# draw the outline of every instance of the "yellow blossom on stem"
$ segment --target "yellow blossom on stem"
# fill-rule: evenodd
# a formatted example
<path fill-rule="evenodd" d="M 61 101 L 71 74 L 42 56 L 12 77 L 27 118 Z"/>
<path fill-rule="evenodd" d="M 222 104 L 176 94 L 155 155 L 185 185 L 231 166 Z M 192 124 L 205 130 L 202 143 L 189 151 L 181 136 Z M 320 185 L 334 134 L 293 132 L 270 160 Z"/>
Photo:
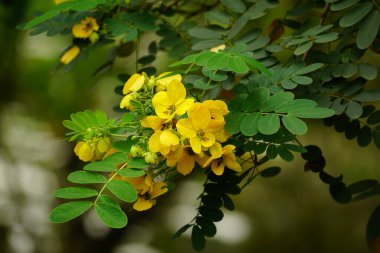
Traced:
<path fill-rule="evenodd" d="M 133 208 L 138 211 L 144 211 L 150 209 L 156 202 L 156 198 L 161 195 L 168 191 L 166 182 L 155 182 L 152 177 L 153 176 L 149 173 L 145 176 L 134 178 L 125 178 L 125 181 L 131 183 L 136 190 L 138 194 L 138 200 L 134 203 Z"/>
<path fill-rule="evenodd" d="M 71 62 L 78 56 L 80 52 L 80 48 L 77 46 L 73 46 L 70 48 L 62 55 L 60 59 L 61 63 L 65 64 L 65 65 L 70 63 Z"/>
<path fill-rule="evenodd" d="M 186 99 L 186 90 L 182 83 L 176 79 L 174 79 L 168 84 L 167 91 L 160 91 L 153 97 L 152 102 L 154 108 L 157 116 L 168 121 L 172 119 L 176 115 L 180 116 L 186 113 L 187 110 L 191 107 L 194 102 L 193 99 Z"/>
<path fill-rule="evenodd" d="M 79 159 L 85 162 L 93 161 L 95 159 L 96 153 L 96 147 L 87 142 L 83 141 L 81 141 L 77 143 L 74 149 L 75 154 L 79 157 Z"/>
<path fill-rule="evenodd" d="M 92 33 L 98 31 L 99 29 L 96 19 L 95 19 L 91 17 L 86 17 L 85 19 L 81 20 L 79 24 L 75 24 L 72 29 L 72 34 L 73 32 L 74 37 L 79 38 L 85 39 L 90 37 Z"/>
<path fill-rule="evenodd" d="M 200 154 L 202 150 L 202 147 L 208 148 L 214 145 L 216 139 L 215 134 L 221 130 L 224 125 L 224 121 L 218 120 L 213 120 L 209 111 L 206 106 L 197 102 L 188 112 L 189 118 L 179 120 L 176 125 L 179 133 L 186 138 L 189 138 L 190 144 L 192 149 L 195 153 Z"/>
<path fill-rule="evenodd" d="M 224 120 L 224 116 L 228 114 L 229 113 L 227 105 L 224 101 L 220 100 L 207 100 L 203 102 L 202 101 L 202 105 L 206 106 L 208 109 L 212 118 L 215 119 L 220 120 Z"/>
<path fill-rule="evenodd" d="M 164 91 L 166 90 L 168 85 L 172 80 L 176 80 L 180 82 L 182 81 L 182 76 L 179 74 L 174 75 L 166 77 L 163 76 L 165 76 L 171 73 L 172 72 L 164 72 L 157 77 L 156 82 L 156 91 Z"/>
<path fill-rule="evenodd" d="M 123 94 L 127 94 L 131 92 L 136 92 L 140 90 L 143 86 L 146 80 L 147 80 L 147 76 L 144 73 L 142 74 L 135 73 L 127 80 L 123 88 Z"/>
<path fill-rule="evenodd" d="M 177 171 L 181 174 L 184 175 L 191 173 L 195 166 L 195 163 L 197 159 L 197 155 L 193 152 L 191 148 L 189 147 L 180 146 L 178 149 L 173 152 L 171 152 L 167 155 L 166 156 L 166 162 L 168 166 L 176 166 Z"/>
<path fill-rule="evenodd" d="M 237 172 L 241 172 L 241 166 L 236 160 L 235 153 L 234 155 L 235 146 L 230 144 L 222 147 L 220 143 L 214 143 L 216 144 L 209 149 L 211 156 L 206 162 L 203 166 L 203 167 L 207 167 L 211 164 L 211 169 L 215 175 L 222 175 L 226 167 Z"/>

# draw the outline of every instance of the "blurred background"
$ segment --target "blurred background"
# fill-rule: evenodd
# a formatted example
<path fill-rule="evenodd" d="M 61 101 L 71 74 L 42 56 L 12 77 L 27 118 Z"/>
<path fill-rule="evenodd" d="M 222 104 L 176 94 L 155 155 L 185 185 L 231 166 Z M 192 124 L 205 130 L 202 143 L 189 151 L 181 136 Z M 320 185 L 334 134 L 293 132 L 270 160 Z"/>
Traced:
<path fill-rule="evenodd" d="M 174 241 L 170 239 L 174 232 L 193 218 L 197 204 L 196 198 L 202 190 L 198 174 L 180 181 L 174 191 L 161 198 L 151 211 L 140 213 L 129 212 L 129 225 L 123 230 L 110 230 L 100 223 L 93 211 L 67 224 L 51 224 L 48 219 L 50 210 L 60 203 L 51 195 L 55 189 L 68 185 L 66 178 L 69 173 L 83 166 L 73 154 L 73 144 L 64 140 L 65 130 L 60 122 L 71 114 L 83 109 L 101 109 L 116 117 L 111 107 L 119 103 L 120 98 L 113 92 L 114 87 L 121 84 L 115 77 L 122 69 L 129 68 L 128 60 L 117 62 L 112 71 L 104 75 L 94 77 L 92 73 L 107 58 L 107 49 L 98 50 L 95 54 L 82 61 L 69 73 L 56 68 L 60 54 L 70 43 L 70 38 L 62 36 L 48 37 L 44 36 L 28 36 L 27 32 L 14 29 L 17 24 L 30 20 L 35 10 L 46 10 L 54 4 L 52 0 L 0 0 L 0 204 L 0 253 L 142 253 L 193 252 L 188 232 Z M 371 213 L 380 202 L 378 197 L 347 205 L 340 205 L 333 201 L 328 192 L 328 187 L 321 182 L 316 174 L 304 172 L 302 160 L 298 158 L 289 164 L 276 160 L 272 163 L 283 167 L 279 176 L 270 179 L 258 178 L 238 196 L 234 197 L 236 208 L 233 212 L 225 211 L 225 218 L 218 225 L 217 237 L 207 240 L 206 253 L 217 252 L 221 253 L 234 252 L 243 253 L 260 252 L 264 253 L 287 252 L 333 253 L 338 252 L 353 253 L 370 251 L 365 239 L 366 223 Z M 343 135 L 314 121 L 310 128 L 311 134 L 300 138 L 303 144 L 315 144 L 321 146 L 327 161 L 326 171 L 333 175 L 344 174 L 345 182 L 349 184 L 358 180 L 370 178 L 380 180 L 379 165 L 379 150 L 372 144 L 367 148 L 359 148 L 354 141 L 347 141 Z M 367 55 L 367 60 L 372 60 L 378 55 Z"/>

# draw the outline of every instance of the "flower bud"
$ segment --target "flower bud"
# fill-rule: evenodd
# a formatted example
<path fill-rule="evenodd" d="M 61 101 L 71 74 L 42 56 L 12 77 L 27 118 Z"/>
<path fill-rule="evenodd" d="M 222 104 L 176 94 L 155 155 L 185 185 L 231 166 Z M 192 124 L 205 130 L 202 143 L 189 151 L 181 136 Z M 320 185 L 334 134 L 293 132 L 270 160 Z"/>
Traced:
<path fill-rule="evenodd" d="M 133 157 L 141 156 L 143 152 L 143 149 L 138 145 L 133 145 L 131 148 L 130 152 Z"/>
<path fill-rule="evenodd" d="M 90 42 L 91 40 L 91 43 L 96 43 L 99 39 L 99 34 L 95 32 L 91 33 L 91 35 L 89 37 Z"/>
<path fill-rule="evenodd" d="M 106 137 L 107 138 L 102 138 L 97 142 L 96 147 L 98 152 L 103 154 L 104 153 L 105 153 L 109 150 L 111 146 L 111 142 L 110 138 Z"/>
<path fill-rule="evenodd" d="M 152 164 L 157 164 L 158 162 L 158 157 L 155 153 L 151 152 L 147 152 L 144 154 L 144 158 L 145 162 Z"/>
<path fill-rule="evenodd" d="M 95 147 L 84 141 L 80 141 L 82 142 L 77 143 L 76 148 L 75 146 L 74 151 L 79 158 L 81 160 L 85 162 L 91 161 L 94 159 L 95 155 Z"/>

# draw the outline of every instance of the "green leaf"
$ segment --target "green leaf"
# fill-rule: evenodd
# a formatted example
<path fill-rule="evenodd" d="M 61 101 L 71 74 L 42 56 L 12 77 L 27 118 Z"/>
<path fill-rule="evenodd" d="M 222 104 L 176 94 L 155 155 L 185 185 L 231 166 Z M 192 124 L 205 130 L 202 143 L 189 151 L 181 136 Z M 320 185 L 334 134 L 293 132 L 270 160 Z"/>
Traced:
<path fill-rule="evenodd" d="M 350 202 L 351 202 L 352 196 L 352 195 L 348 189 L 346 187 L 344 183 L 337 183 L 339 184 L 334 184 L 330 185 L 329 190 L 331 195 L 335 201 L 342 204 L 346 204 Z"/>
<path fill-rule="evenodd" d="M 363 21 L 360 26 L 358 31 L 356 43 L 359 49 L 365 49 L 369 47 L 375 39 L 379 29 L 380 23 L 380 14 L 378 10 L 373 10 Z"/>
<path fill-rule="evenodd" d="M 96 190 L 88 188 L 82 187 L 65 187 L 67 188 L 62 188 L 57 190 L 54 192 L 54 196 L 58 198 L 73 199 L 86 198 L 95 196 L 99 193 Z"/>
<path fill-rule="evenodd" d="M 276 106 L 275 111 L 281 113 L 292 113 L 302 111 L 307 111 L 310 109 L 314 108 L 317 104 L 315 101 L 308 99 L 297 99 L 295 100 L 289 101 L 289 102 L 280 106 Z"/>
<path fill-rule="evenodd" d="M 340 19 L 339 24 L 340 26 L 344 28 L 349 27 L 357 23 L 361 20 L 371 11 L 373 6 L 372 2 L 365 2 L 359 4 L 348 12 Z"/>
<path fill-rule="evenodd" d="M 97 203 L 101 203 L 100 202 L 109 204 L 115 206 L 115 207 L 120 209 L 120 206 L 118 202 L 111 197 L 105 194 L 101 194 L 103 195 L 100 195 L 97 201 Z"/>
<path fill-rule="evenodd" d="M 377 243 L 376 242 L 380 236 L 380 205 L 378 205 L 372 213 L 368 221 L 366 229 L 366 235 L 369 245 L 374 245 Z"/>
<path fill-rule="evenodd" d="M 212 40 L 203 40 L 196 43 L 190 48 L 193 50 L 203 50 L 212 48 L 218 46 L 222 44 L 224 44 L 225 41 L 223 40 L 214 39 Z M 202 66 L 206 66 L 204 65 L 199 65 Z"/>
<path fill-rule="evenodd" d="M 243 1 L 241 0 L 221 0 L 222 4 L 226 6 L 227 8 L 228 9 L 234 12 L 241 13 L 243 13 L 246 9 L 246 7 Z"/>
<path fill-rule="evenodd" d="M 294 82 L 288 79 L 285 79 L 281 81 L 281 86 L 285 89 L 293 89 L 297 87 L 297 83 Z"/>
<path fill-rule="evenodd" d="M 372 139 L 372 135 L 371 130 L 368 126 L 364 125 L 360 130 L 357 137 L 357 142 L 359 146 L 364 147 L 368 146 L 371 143 Z"/>
<path fill-rule="evenodd" d="M 223 24 L 231 24 L 231 22 L 233 18 L 228 14 L 220 10 L 214 9 L 205 14 L 206 18 L 211 21 L 215 21 L 220 23 Z"/>
<path fill-rule="evenodd" d="M 249 21 L 249 17 L 247 15 L 243 15 L 235 22 L 234 22 L 229 32 L 228 37 L 229 40 L 233 39 L 235 36 L 239 34 Z"/>
<path fill-rule="evenodd" d="M 85 129 L 80 125 L 76 122 L 74 122 L 70 120 L 64 120 L 63 123 L 64 126 L 69 129 L 77 132 L 83 132 Z"/>
<path fill-rule="evenodd" d="M 333 11 L 338 11 L 343 10 L 352 6 L 358 3 L 361 0 L 342 0 L 335 2 L 331 4 L 330 9 Z"/>
<path fill-rule="evenodd" d="M 281 172 L 281 168 L 279 167 L 270 167 L 265 169 L 260 172 L 260 176 L 267 178 L 276 176 L 277 175 Z"/>
<path fill-rule="evenodd" d="M 281 92 L 271 96 L 261 104 L 260 105 L 260 111 L 265 112 L 275 111 L 275 108 L 281 108 L 281 106 L 293 100 L 294 98 L 294 94 L 290 92 Z"/>
<path fill-rule="evenodd" d="M 293 154 L 287 149 L 284 146 L 280 146 L 278 149 L 278 153 L 280 157 L 284 160 L 289 162 L 293 160 L 294 158 Z"/>
<path fill-rule="evenodd" d="M 379 124 L 380 122 L 380 110 L 377 110 L 368 117 L 367 122 L 369 124 Z"/>
<path fill-rule="evenodd" d="M 146 163 L 144 158 L 136 157 L 131 159 L 127 162 L 128 169 L 129 168 L 131 168 L 142 169 L 149 165 L 150 164 Z"/>
<path fill-rule="evenodd" d="M 293 74 L 298 76 L 306 74 L 314 71 L 321 68 L 322 66 L 323 68 L 323 63 L 314 63 L 312 64 L 311 64 L 305 67 L 299 69 L 293 73 Z"/>
<path fill-rule="evenodd" d="M 335 32 L 331 32 L 331 33 L 324 34 L 316 36 L 316 40 L 315 38 L 314 43 L 326 43 L 334 41 L 339 38 L 338 37 L 339 33 Z"/>
<path fill-rule="evenodd" d="M 365 179 L 367 180 L 362 180 L 354 183 L 346 187 L 352 194 L 355 194 L 363 192 L 368 190 L 374 187 L 378 184 L 378 182 L 377 180 L 369 179 Z"/>
<path fill-rule="evenodd" d="M 103 175 L 96 173 L 85 171 L 76 171 L 71 173 L 70 173 L 67 179 L 71 182 L 73 183 L 82 184 L 87 184 L 102 183 L 106 183 L 107 179 Z"/>
<path fill-rule="evenodd" d="M 123 168 L 123 169 L 117 171 L 117 175 L 118 174 L 122 176 L 132 178 L 139 177 L 145 175 L 145 171 L 140 169 Z"/>
<path fill-rule="evenodd" d="M 307 126 L 305 122 L 298 118 L 291 115 L 287 115 L 282 117 L 282 121 L 285 127 L 293 134 L 298 135 L 302 135 L 306 133 L 307 131 Z"/>
<path fill-rule="evenodd" d="M 32 28 L 43 22 L 48 20 L 58 15 L 61 12 L 58 10 L 54 9 L 52 10 L 47 12 L 35 18 L 21 27 L 20 28 L 27 30 Z"/>
<path fill-rule="evenodd" d="M 298 84 L 307 85 L 312 83 L 313 81 L 313 79 L 309 77 L 305 76 L 293 76 L 292 75 L 291 80 Z"/>
<path fill-rule="evenodd" d="M 105 163 L 111 164 L 116 166 L 126 162 L 128 160 L 128 156 L 124 153 L 120 152 L 116 152 L 118 153 L 114 153 L 104 158 L 102 162 L 107 162 Z"/>
<path fill-rule="evenodd" d="M 380 89 L 375 89 L 371 90 L 365 91 L 359 94 L 352 99 L 358 101 L 363 102 L 369 102 L 376 101 L 380 100 Z"/>
<path fill-rule="evenodd" d="M 94 115 L 95 115 L 97 121 L 97 125 L 102 127 L 107 125 L 106 124 L 108 123 L 108 119 L 106 113 L 102 111 L 96 111 Z"/>
<path fill-rule="evenodd" d="M 261 118 L 258 124 L 258 130 L 262 133 L 266 135 L 270 135 L 276 133 L 280 128 L 280 120 L 278 115 L 274 113 L 269 113 Z"/>
<path fill-rule="evenodd" d="M 278 150 L 276 146 L 272 144 L 271 144 L 269 145 L 268 146 L 266 152 L 267 157 L 270 159 L 274 159 L 276 158 L 278 154 Z"/>
<path fill-rule="evenodd" d="M 359 66 L 359 70 L 360 74 L 364 79 L 369 80 L 374 80 L 377 76 L 377 69 L 374 65 L 368 64 L 360 64 Z"/>
<path fill-rule="evenodd" d="M 194 225 L 191 224 L 187 224 L 185 225 L 178 230 L 172 237 L 172 241 L 173 240 L 179 237 L 191 227 Z"/>
<path fill-rule="evenodd" d="M 253 90 L 252 91 L 245 100 L 242 105 L 242 107 L 243 111 L 248 112 L 253 112 L 260 108 L 261 104 L 267 100 L 269 98 L 270 94 L 269 90 L 267 88 L 261 87 Z"/>
<path fill-rule="evenodd" d="M 117 197 L 122 200 L 129 203 L 135 202 L 137 199 L 137 194 L 136 190 L 130 183 L 123 181 L 117 180 L 113 180 L 107 184 L 107 188 Z"/>
<path fill-rule="evenodd" d="M 301 111 L 295 112 L 289 113 L 293 116 L 301 118 L 326 118 L 331 116 L 335 114 L 334 110 L 326 108 L 313 108 L 307 111 Z"/>
<path fill-rule="evenodd" d="M 205 248 L 206 242 L 205 237 L 201 230 L 198 226 L 193 226 L 192 231 L 191 239 L 194 250 L 199 251 L 203 250 Z"/>
<path fill-rule="evenodd" d="M 243 119 L 241 120 L 240 125 L 240 130 L 243 135 L 248 136 L 253 136 L 258 133 L 258 123 L 260 120 L 262 116 L 260 113 L 256 112 L 254 113 L 250 113 L 245 115 Z"/>
<path fill-rule="evenodd" d="M 53 209 L 51 213 L 49 218 L 51 222 L 57 223 L 61 223 L 66 222 L 75 218 L 79 216 L 84 213 L 92 207 L 93 203 L 89 201 L 73 201 L 75 202 L 70 202 L 60 205 Z"/>
<path fill-rule="evenodd" d="M 124 124 L 130 124 L 135 120 L 136 116 L 134 113 L 125 113 L 121 118 L 121 122 Z"/>
<path fill-rule="evenodd" d="M 198 216 L 196 219 L 196 223 L 200 226 L 203 234 L 208 237 L 212 237 L 216 235 L 217 230 L 215 224 L 207 219 L 201 216 Z"/>
<path fill-rule="evenodd" d="M 229 113 L 225 118 L 226 122 L 225 129 L 228 133 L 232 135 L 240 132 L 240 125 L 242 120 L 244 116 L 244 113 L 238 112 L 234 113 Z"/>
<path fill-rule="evenodd" d="M 229 56 L 227 54 L 223 53 L 217 53 L 215 54 L 209 58 L 205 66 L 211 70 L 221 70 L 227 66 L 227 60 Z"/>
<path fill-rule="evenodd" d="M 196 27 L 191 29 L 187 32 L 193 37 L 203 39 L 221 39 L 222 35 L 221 33 L 215 30 L 208 28 L 200 27 Z"/>
<path fill-rule="evenodd" d="M 266 75 L 270 77 L 272 76 L 272 75 L 271 71 L 267 69 L 264 65 L 252 57 L 247 56 L 242 54 L 238 54 L 238 56 L 242 59 L 249 65 L 255 69 L 257 69 Z"/>
<path fill-rule="evenodd" d="M 236 56 L 229 56 L 227 59 L 227 65 L 230 70 L 239 74 L 243 74 L 248 72 L 249 70 L 248 66 L 246 64 L 240 57 Z"/>
<path fill-rule="evenodd" d="M 363 110 L 360 104 L 354 101 L 350 101 L 347 103 L 346 112 L 345 110 L 346 115 L 352 119 L 356 119 L 360 117 L 362 115 L 363 111 Z"/>
<path fill-rule="evenodd" d="M 113 164 L 108 162 L 102 161 L 100 162 L 93 162 L 86 165 L 86 166 L 82 169 L 91 171 L 106 172 L 112 172 L 117 170 L 116 166 Z"/>
<path fill-rule="evenodd" d="M 128 223 L 128 219 L 126 215 L 121 209 L 114 206 L 114 205 L 103 202 L 97 202 L 95 205 L 95 209 L 98 216 L 102 221 L 104 224 L 112 228 L 116 228 L 116 229 L 125 227 Z"/>
<path fill-rule="evenodd" d="M 126 139 L 128 140 L 121 140 L 113 142 L 112 146 L 119 151 L 127 153 L 129 153 L 132 146 L 134 144 L 131 138 Z"/>
<path fill-rule="evenodd" d="M 295 56 L 301 55 L 305 53 L 309 50 L 310 50 L 313 45 L 313 43 L 314 42 L 311 41 L 307 42 L 298 46 L 294 51 L 294 55 L 297 55 Z"/>

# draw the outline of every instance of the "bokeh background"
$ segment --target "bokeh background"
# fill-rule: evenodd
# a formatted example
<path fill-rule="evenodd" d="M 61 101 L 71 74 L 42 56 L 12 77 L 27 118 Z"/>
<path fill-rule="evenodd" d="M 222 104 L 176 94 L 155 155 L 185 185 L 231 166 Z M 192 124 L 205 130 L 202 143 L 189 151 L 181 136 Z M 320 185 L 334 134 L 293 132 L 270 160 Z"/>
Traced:
<path fill-rule="evenodd" d="M 70 43 L 70 37 L 28 36 L 28 32 L 16 30 L 15 25 L 31 19 L 35 10 L 46 10 L 54 4 L 52 0 L 0 0 L 0 253 L 142 253 L 193 252 L 188 233 L 173 241 L 171 235 L 194 216 L 197 204 L 196 197 L 201 191 L 201 182 L 196 174 L 180 181 L 174 191 L 161 198 L 155 208 L 148 212 L 140 213 L 130 212 L 129 226 L 121 230 L 109 230 L 90 212 L 80 218 L 65 224 L 51 224 L 48 219 L 50 210 L 60 202 L 51 196 L 54 190 L 67 185 L 66 176 L 83 165 L 73 154 L 73 144 L 64 140 L 65 130 L 60 122 L 71 114 L 83 109 L 102 109 L 115 116 L 112 107 L 118 103 L 120 98 L 112 90 L 121 83 L 114 77 L 122 71 L 133 72 L 132 64 L 126 59 L 118 61 L 109 73 L 93 76 L 94 70 L 100 66 L 107 57 L 107 48 L 101 49 L 82 61 L 69 73 L 56 68 L 60 54 Z M 330 197 L 327 186 L 320 181 L 317 175 L 303 170 L 303 161 L 298 158 L 290 164 L 275 160 L 272 164 L 279 164 L 283 169 L 279 176 L 270 179 L 258 178 L 238 196 L 234 197 L 236 208 L 234 212 L 225 211 L 225 219 L 217 224 L 218 232 L 216 237 L 208 240 L 205 252 L 270 253 L 285 252 L 300 253 L 330 253 L 343 252 L 347 253 L 370 252 L 365 239 L 366 223 L 371 213 L 380 202 L 380 197 L 344 205 L 337 204 Z M 301 138 L 302 143 L 319 145 L 324 152 L 327 162 L 327 171 L 334 175 L 343 174 L 347 183 L 369 178 L 380 180 L 379 165 L 379 150 L 372 144 L 367 148 L 359 148 L 354 141 L 348 141 L 341 135 L 317 122 L 312 122 L 310 134 Z M 369 53 L 364 60 L 379 62 L 378 55 Z M 377 85 L 379 80 L 375 80 L 373 85 Z"/>

